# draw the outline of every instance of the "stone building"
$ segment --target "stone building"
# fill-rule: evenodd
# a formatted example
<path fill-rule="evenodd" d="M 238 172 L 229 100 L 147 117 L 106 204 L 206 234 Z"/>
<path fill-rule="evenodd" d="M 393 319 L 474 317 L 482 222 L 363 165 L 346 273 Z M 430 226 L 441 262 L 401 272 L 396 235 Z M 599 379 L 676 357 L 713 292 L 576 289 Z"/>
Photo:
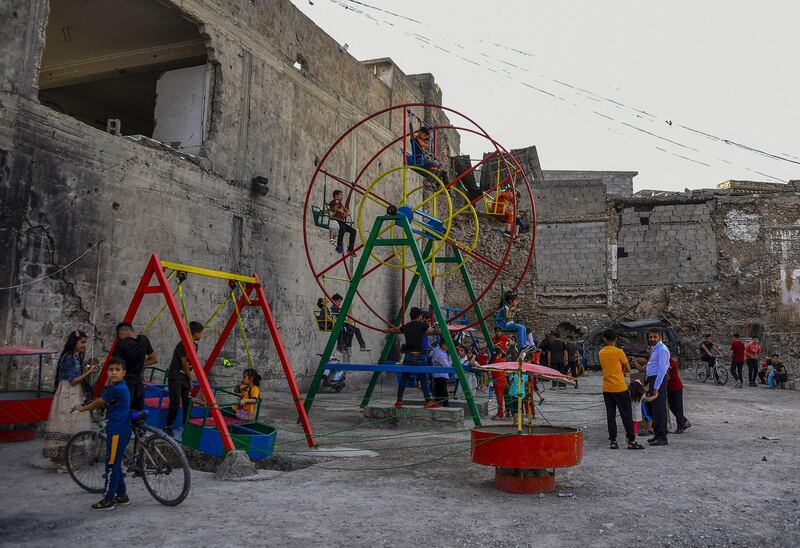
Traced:
<path fill-rule="evenodd" d="M 694 355 L 703 333 L 712 333 L 725 352 L 730 336 L 737 331 L 745 337 L 760 335 L 765 341 L 767 350 L 780 353 L 793 371 L 800 373 L 800 217 L 800 185 L 734 181 L 723 182 L 715 189 L 686 192 L 641 191 L 634 195 L 608 183 L 620 174 L 631 176 L 636 172 L 560 172 L 557 178 L 544 169 L 544 181 L 532 180 L 538 218 L 534 264 L 519 291 L 525 304 L 524 319 L 539 335 L 553 329 L 583 337 L 602 328 L 621 315 L 633 318 L 664 316 L 676 325 L 689 346 L 690 355 Z M 473 277 L 481 279 L 480 270 Z"/>
<path fill-rule="evenodd" d="M 114 325 L 123 316 L 149 255 L 154 252 L 168 260 L 262 276 L 295 371 L 303 377 L 317 365 L 312 359 L 325 342 L 311 317 L 320 291 L 308 272 L 302 241 L 304 195 L 316 160 L 346 128 L 367 115 L 397 103 L 441 101 L 441 92 L 430 74 L 407 76 L 388 59 L 360 63 L 286 0 L 109 0 L 86 2 L 67 0 L 6 0 L 0 4 L 0 203 L 0 287 L 19 286 L 0 292 L 0 343 L 61 345 L 69 329 L 82 328 L 94 336 L 90 347 L 97 356 L 112 343 Z M 332 161 L 346 175 L 403 123 L 385 114 L 343 143 L 344 153 Z M 224 284 L 191 277 L 186 288 L 190 315 L 204 320 L 225 295 Z M 269 375 L 278 369 L 263 323 L 247 320 L 263 334 L 250 337 L 258 367 Z M 150 333 L 164 365 L 177 337 L 169 322 L 160 319 Z M 376 275 L 361 291 L 385 314 L 397 297 L 380 289 L 381 277 Z M 311 253 L 335 257 L 327 235 L 320 232 Z M 459 154 L 457 135 L 443 136 L 442 151 Z M 140 327 L 160 303 L 147 301 L 136 322 Z M 212 339 L 221 326 L 211 325 L 206 338 Z M 64 270 L 59 269 L 89 250 L 85 256 Z"/>

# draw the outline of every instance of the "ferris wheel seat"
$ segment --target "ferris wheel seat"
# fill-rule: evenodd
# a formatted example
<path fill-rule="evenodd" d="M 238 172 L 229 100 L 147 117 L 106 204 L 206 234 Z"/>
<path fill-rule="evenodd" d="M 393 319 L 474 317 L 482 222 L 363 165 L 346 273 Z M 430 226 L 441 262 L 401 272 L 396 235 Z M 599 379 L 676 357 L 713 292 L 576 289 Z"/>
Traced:
<path fill-rule="evenodd" d="M 321 228 L 328 229 L 330 228 L 330 223 L 331 219 L 330 214 L 326 211 L 316 206 L 312 206 L 312 213 L 314 225 Z"/>
<path fill-rule="evenodd" d="M 440 239 L 444 236 L 445 230 L 444 222 L 422 211 L 414 210 L 409 205 L 404 205 L 397 209 L 398 214 L 407 218 L 409 222 L 413 222 L 418 225 L 422 225 L 423 229 L 412 229 L 413 232 L 429 239 Z"/>

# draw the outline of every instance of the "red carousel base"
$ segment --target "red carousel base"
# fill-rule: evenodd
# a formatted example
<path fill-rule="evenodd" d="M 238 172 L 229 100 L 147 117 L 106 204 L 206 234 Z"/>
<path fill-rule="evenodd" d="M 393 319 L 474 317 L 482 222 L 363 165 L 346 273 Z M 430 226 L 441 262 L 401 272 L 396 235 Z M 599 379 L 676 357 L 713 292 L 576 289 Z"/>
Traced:
<path fill-rule="evenodd" d="M 511 493 L 523 494 L 532 493 L 547 493 L 555 491 L 555 473 L 550 471 L 539 469 L 522 469 L 496 468 L 495 481 L 495 486 L 498 490 Z"/>
<path fill-rule="evenodd" d="M 516 425 L 492 425 L 472 428 L 472 462 L 495 467 L 495 487 L 499 490 L 512 493 L 536 493 L 553 492 L 555 488 L 555 468 L 573 466 L 579 463 L 582 457 L 582 432 L 572 428 L 553 426 L 535 426 L 531 428 L 524 426 L 522 432 L 518 433 Z"/>

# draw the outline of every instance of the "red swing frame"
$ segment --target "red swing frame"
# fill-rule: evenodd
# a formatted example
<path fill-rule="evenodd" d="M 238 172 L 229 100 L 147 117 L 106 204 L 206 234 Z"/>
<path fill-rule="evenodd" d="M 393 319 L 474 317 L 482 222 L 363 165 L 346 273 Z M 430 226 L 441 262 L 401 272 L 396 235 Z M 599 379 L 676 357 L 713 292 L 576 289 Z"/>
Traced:
<path fill-rule="evenodd" d="M 273 341 L 293 398 L 300 422 L 305 433 L 308 446 L 313 448 L 316 444 L 309 419 L 304 407 L 296 380 L 259 277 L 255 273 L 251 276 L 245 276 L 174 263 L 162 262 L 154 252 L 150 258 L 123 320 L 132 324 L 143 298 L 147 294 L 159 294 L 163 296 L 193 369 L 205 402 L 210 408 L 214 422 L 220 434 L 223 445 L 228 452 L 235 450 L 234 443 L 210 385 L 208 377 L 218 357 L 237 321 L 237 310 L 233 311 L 211 352 L 206 363 L 202 364 L 196 351 L 180 309 L 170 289 L 169 282 L 164 272 L 165 268 L 238 282 L 240 287 L 244 283 L 243 291 L 236 304 L 239 314 L 246 307 L 256 307 L 262 311 L 271 337 Z M 117 345 L 116 336 L 94 388 L 94 397 L 99 396 L 106 383 L 108 365 Z M 151 285 L 153 277 L 157 283 Z"/>

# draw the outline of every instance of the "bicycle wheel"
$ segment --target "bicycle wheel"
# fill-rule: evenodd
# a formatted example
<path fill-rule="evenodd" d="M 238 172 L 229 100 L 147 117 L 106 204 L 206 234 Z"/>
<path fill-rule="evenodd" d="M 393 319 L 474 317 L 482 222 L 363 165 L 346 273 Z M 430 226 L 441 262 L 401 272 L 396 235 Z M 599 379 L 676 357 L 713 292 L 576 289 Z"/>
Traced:
<path fill-rule="evenodd" d="M 104 493 L 106 480 L 105 473 L 106 438 L 103 432 L 87 430 L 77 433 L 71 437 L 66 446 L 65 453 L 66 467 L 71 478 L 83 489 L 92 493 Z"/>
<path fill-rule="evenodd" d="M 725 385 L 728 380 L 728 371 L 726 368 L 717 366 L 715 369 L 715 382 L 719 385 Z"/>
<path fill-rule="evenodd" d="M 181 503 L 189 493 L 191 481 L 190 468 L 186 457 L 180 446 L 173 439 L 157 429 L 146 425 L 141 428 L 148 434 L 141 445 L 137 461 L 146 489 L 159 503 L 169 506 L 175 506 Z"/>
<path fill-rule="evenodd" d="M 696 366 L 696 377 L 699 382 L 704 383 L 706 382 L 708 375 L 708 366 L 704 363 Z"/>

